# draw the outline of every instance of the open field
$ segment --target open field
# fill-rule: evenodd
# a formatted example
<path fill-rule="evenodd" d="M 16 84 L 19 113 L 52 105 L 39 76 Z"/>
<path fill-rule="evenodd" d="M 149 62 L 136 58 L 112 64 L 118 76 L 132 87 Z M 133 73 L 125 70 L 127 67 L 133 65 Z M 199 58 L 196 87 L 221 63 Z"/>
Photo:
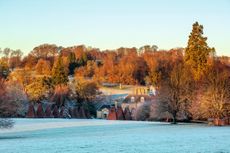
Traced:
<path fill-rule="evenodd" d="M 96 152 L 105 153 L 109 152 L 112 153 L 121 152 L 126 153 L 130 152 L 135 153 L 146 152 L 144 153 L 163 152 L 165 153 L 170 152 L 183 153 L 181 152 L 218 153 L 225 153 L 230 152 L 230 127 L 213 127 L 202 124 L 187 124 L 171 125 L 167 123 L 153 122 L 120 121 L 95 120 L 66 119 L 15 119 L 16 124 L 14 128 L 9 130 L 0 130 L 0 153 L 61 153 L 65 152 L 72 153 L 87 153 Z"/>

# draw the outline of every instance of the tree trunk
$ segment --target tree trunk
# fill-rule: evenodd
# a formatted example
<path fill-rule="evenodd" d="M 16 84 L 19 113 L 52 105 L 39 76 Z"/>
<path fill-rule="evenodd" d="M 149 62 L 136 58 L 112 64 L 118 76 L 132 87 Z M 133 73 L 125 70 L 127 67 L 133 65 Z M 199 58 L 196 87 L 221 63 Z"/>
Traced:
<path fill-rule="evenodd" d="M 173 114 L 173 120 L 172 124 L 177 124 L 176 114 Z"/>

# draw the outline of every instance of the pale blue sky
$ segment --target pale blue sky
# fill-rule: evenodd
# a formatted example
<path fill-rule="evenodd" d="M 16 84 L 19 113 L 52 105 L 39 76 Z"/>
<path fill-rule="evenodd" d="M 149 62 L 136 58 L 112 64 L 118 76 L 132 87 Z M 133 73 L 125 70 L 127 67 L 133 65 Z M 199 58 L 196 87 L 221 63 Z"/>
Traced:
<path fill-rule="evenodd" d="M 40 44 L 47 43 L 56 44 L 64 47 L 83 44 L 87 46 L 97 47 L 101 49 L 114 49 L 121 46 L 128 47 L 139 47 L 148 44 L 152 45 L 155 44 L 161 49 L 168 49 L 176 47 L 186 47 L 188 36 L 191 31 L 193 22 L 197 21 L 204 26 L 204 35 L 208 37 L 208 43 L 210 47 L 215 47 L 218 55 L 230 55 L 230 0 L 0 0 L 0 48 L 9 47 L 15 49 L 20 49 L 27 53 Z"/>

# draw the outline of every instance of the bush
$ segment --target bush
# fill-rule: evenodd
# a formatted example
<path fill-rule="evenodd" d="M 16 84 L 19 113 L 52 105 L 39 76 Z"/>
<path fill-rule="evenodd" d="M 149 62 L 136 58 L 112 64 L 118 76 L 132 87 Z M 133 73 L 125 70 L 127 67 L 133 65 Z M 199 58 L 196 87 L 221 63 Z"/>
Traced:
<path fill-rule="evenodd" d="M 14 121 L 10 119 L 4 118 L 0 118 L 0 129 L 7 128 L 12 128 L 14 124 Z"/>
<path fill-rule="evenodd" d="M 144 104 L 142 106 L 137 109 L 136 118 L 138 120 L 145 121 L 149 119 L 150 117 L 150 105 Z"/>

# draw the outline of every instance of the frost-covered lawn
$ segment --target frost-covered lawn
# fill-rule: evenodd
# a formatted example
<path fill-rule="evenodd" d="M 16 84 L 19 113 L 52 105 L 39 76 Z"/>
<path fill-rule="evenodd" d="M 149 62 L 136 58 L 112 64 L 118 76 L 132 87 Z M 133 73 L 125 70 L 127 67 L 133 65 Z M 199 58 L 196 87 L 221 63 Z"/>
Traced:
<path fill-rule="evenodd" d="M 155 153 L 187 153 L 191 152 L 208 153 L 224 153 L 230 152 L 230 127 L 211 127 L 206 125 L 196 124 L 173 125 L 155 122 L 143 122 L 121 121 L 91 120 L 67 119 L 15 119 L 16 124 L 14 128 L 10 130 L 0 130 L 0 153 L 66 153 L 64 152 L 73 153 Z"/>

